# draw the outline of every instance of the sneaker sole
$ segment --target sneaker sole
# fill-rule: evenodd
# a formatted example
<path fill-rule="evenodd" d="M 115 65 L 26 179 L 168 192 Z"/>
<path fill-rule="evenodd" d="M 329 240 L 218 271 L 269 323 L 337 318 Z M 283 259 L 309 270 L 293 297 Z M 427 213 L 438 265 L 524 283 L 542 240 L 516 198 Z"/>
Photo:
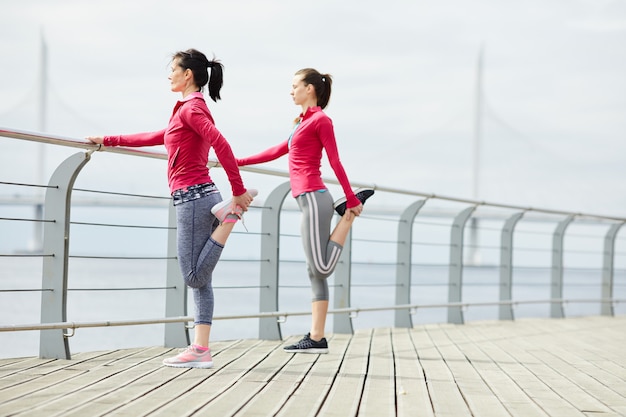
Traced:
<path fill-rule="evenodd" d="M 179 368 L 195 368 L 208 369 L 213 367 L 213 362 L 195 362 L 177 363 L 173 364 L 171 363 L 167 363 L 163 362 L 164 367 L 165 366 Z"/>
<path fill-rule="evenodd" d="M 231 204 L 232 200 L 232 198 L 228 199 L 216 204 L 211 210 L 212 214 L 217 217 L 217 213 L 225 207 L 226 207 Z M 253 198 L 257 196 L 258 194 L 258 190 L 254 189 L 249 189 L 248 192 Z M 243 210 L 239 215 L 241 216 L 243 214 Z"/>
<path fill-rule="evenodd" d="M 336 212 L 341 216 L 346 213 L 345 212 L 345 204 L 347 201 L 346 197 L 342 197 L 333 204 L 333 207 Z M 360 188 L 353 192 L 356 195 L 364 191 L 369 190 L 370 194 L 366 196 L 365 200 L 363 201 L 359 200 L 363 204 L 368 199 L 375 193 L 375 189 L 365 188 Z M 342 206 L 344 204 L 343 213 L 339 209 L 338 211 L 338 207 Z"/>
<path fill-rule="evenodd" d="M 311 348 L 309 349 L 285 349 L 283 350 L 287 353 L 297 353 L 316 354 L 326 354 L 329 352 L 328 348 Z"/>

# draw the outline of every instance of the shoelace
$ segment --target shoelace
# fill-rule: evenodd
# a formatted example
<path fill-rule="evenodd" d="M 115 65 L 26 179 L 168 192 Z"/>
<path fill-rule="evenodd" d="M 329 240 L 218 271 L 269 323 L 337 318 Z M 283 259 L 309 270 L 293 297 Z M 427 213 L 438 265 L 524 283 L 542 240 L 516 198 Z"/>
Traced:
<path fill-rule="evenodd" d="M 246 231 L 247 233 L 248 231 L 248 230 L 245 224 L 245 223 L 243 215 L 243 210 L 240 211 L 242 212 L 237 212 L 233 214 L 236 215 L 244 228 Z M 240 208 L 238 205 L 237 208 Z"/>
<path fill-rule="evenodd" d="M 308 338 L 304 338 L 298 342 L 296 346 L 299 348 L 306 348 L 313 347 L 313 343 L 312 339 Z"/>
<path fill-rule="evenodd" d="M 181 354 L 186 352 L 190 350 L 193 350 L 193 347 L 191 346 L 186 346 L 188 347 L 178 349 L 178 354 Z"/>
<path fill-rule="evenodd" d="M 243 211 L 239 214 L 237 214 L 238 217 L 241 222 L 242 225 L 246 231 L 247 233 L 248 231 L 248 230 L 245 224 L 244 218 L 243 215 Z"/>
<path fill-rule="evenodd" d="M 239 220 L 246 231 L 247 233 L 248 231 L 248 230 L 245 224 L 245 222 L 243 216 L 243 211 L 240 206 L 237 206 L 237 208 L 235 212 L 233 213 L 228 213 L 226 216 L 226 218 L 231 215 L 232 215 L 236 216 L 238 220 Z"/>

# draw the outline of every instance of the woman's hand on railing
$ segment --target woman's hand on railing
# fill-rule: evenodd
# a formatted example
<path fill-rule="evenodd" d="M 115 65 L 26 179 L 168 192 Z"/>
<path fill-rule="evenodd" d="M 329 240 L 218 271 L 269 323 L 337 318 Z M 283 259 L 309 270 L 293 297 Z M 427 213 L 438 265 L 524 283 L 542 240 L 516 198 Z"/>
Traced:
<path fill-rule="evenodd" d="M 95 144 L 103 144 L 104 138 L 103 136 L 90 136 L 85 139 Z"/>

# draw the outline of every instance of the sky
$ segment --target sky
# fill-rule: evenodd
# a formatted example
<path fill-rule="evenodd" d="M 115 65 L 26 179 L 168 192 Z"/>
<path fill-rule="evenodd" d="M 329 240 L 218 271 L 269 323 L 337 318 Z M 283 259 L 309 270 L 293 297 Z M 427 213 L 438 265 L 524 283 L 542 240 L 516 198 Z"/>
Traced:
<path fill-rule="evenodd" d="M 342 161 L 351 181 L 401 189 L 502 203 L 626 217 L 626 24 L 626 0 L 443 0 L 385 1 L 358 0 L 302 2 L 280 1 L 207 1 L 115 0 L 97 1 L 0 0 L 0 127 L 37 132 L 78 139 L 88 136 L 152 131 L 164 128 L 179 94 L 170 92 L 168 75 L 171 53 L 193 47 L 222 60 L 226 70 L 221 102 L 208 102 L 218 127 L 239 157 L 256 153 L 286 139 L 299 112 L 289 94 L 293 75 L 299 68 L 312 67 L 333 76 L 333 93 L 326 111 L 333 121 Z M 0 137 L 0 180 L 33 176 L 22 162 L 34 147 Z M 41 126 L 38 117 L 41 39 L 45 39 L 48 52 L 46 118 Z M 101 164 L 94 168 L 94 187 L 121 175 L 111 165 Z M 149 175 L 161 169 L 165 188 L 165 167 L 153 163 L 142 172 L 141 160 L 134 175 Z M 475 126 L 480 126 L 480 166 L 474 170 Z M 270 163 L 269 167 L 287 170 L 286 158 Z M 49 154 L 44 170 L 51 172 L 57 164 Z M 482 98 L 481 117 L 477 118 L 477 97 Z M 482 87 L 478 95 L 477 80 L 480 73 Z M 478 175 L 478 188 L 474 189 L 474 175 Z M 482 50 L 482 71 L 477 70 Z"/>

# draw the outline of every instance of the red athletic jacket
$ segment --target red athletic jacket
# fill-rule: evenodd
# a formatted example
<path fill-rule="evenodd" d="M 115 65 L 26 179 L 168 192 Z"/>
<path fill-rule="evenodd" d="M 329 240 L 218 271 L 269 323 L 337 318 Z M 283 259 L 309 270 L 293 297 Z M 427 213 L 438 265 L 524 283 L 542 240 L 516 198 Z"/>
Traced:
<path fill-rule="evenodd" d="M 283 142 L 258 154 L 246 158 L 236 159 L 239 166 L 268 162 L 289 153 L 289 170 L 292 195 L 296 197 L 304 193 L 326 188 L 321 175 L 321 166 L 322 150 L 324 149 L 333 170 L 347 198 L 347 208 L 357 207 L 360 203 L 350 186 L 349 181 L 339 157 L 332 121 L 319 106 L 307 109 L 306 113 L 301 116 L 301 122 L 296 128 L 290 139 Z"/>
<path fill-rule="evenodd" d="M 168 156 L 168 184 L 171 192 L 194 185 L 212 182 L 209 174 L 208 161 L 209 148 L 213 147 L 220 163 L 228 176 L 232 189 L 232 195 L 238 196 L 246 192 L 231 147 L 227 141 L 215 126 L 214 121 L 201 92 L 196 92 L 189 95 L 176 103 L 167 128 L 157 132 L 112 136 L 104 136 L 104 146 L 124 146 L 135 147 L 161 145 L 165 145 Z"/>

